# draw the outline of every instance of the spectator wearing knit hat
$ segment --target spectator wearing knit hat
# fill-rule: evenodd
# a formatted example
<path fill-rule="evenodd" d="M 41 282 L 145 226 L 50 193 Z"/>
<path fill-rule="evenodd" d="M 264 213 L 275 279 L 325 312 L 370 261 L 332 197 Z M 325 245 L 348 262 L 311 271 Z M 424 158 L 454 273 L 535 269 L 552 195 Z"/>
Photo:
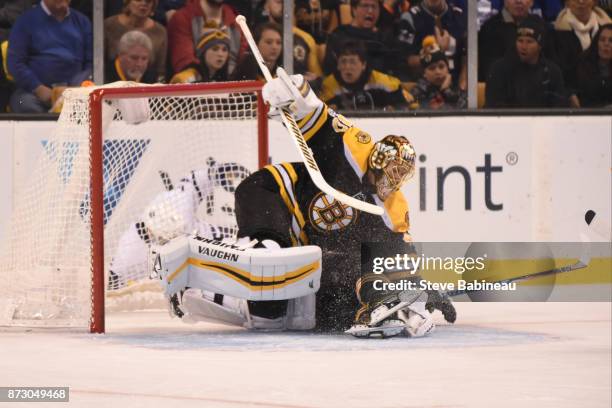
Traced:
<path fill-rule="evenodd" d="M 504 6 L 502 10 L 485 21 L 478 34 L 478 79 L 482 81 L 486 80 L 487 75 L 493 63 L 497 60 L 514 51 L 515 47 L 517 25 L 525 18 L 530 15 L 535 15 L 532 8 L 534 0 L 503 0 Z M 556 60 L 556 56 L 554 44 L 554 31 L 551 26 L 545 30 L 543 45 L 543 53 L 548 59 Z M 543 19 L 541 25 L 547 25 Z"/>
<path fill-rule="evenodd" d="M 201 64 L 196 52 L 197 44 L 207 29 L 216 28 L 227 30 L 230 41 L 229 54 L 229 69 L 230 75 L 242 59 L 247 46 L 240 29 L 235 22 L 236 15 L 231 7 L 222 0 L 187 0 L 184 7 L 177 10 L 167 24 L 171 66 L 175 74 L 190 68 L 196 68 Z"/>
<path fill-rule="evenodd" d="M 151 64 L 151 57 L 153 54 L 153 47 L 150 38 L 145 34 L 137 30 L 133 30 L 125 33 L 121 38 L 118 45 L 118 54 L 114 61 L 105 65 L 105 82 L 124 81 L 131 81 L 150 84 L 158 82 L 155 68 Z"/>
<path fill-rule="evenodd" d="M 560 68 L 554 63 L 541 55 L 544 30 L 540 20 L 529 16 L 522 21 L 517 28 L 516 53 L 507 56 L 495 62 L 492 67 L 486 83 L 486 95 L 485 106 L 492 108 L 511 107 L 524 108 L 564 107 L 569 105 L 568 98 Z"/>
<path fill-rule="evenodd" d="M 449 69 L 447 56 L 441 50 L 433 36 L 427 36 L 423 41 L 423 45 L 420 55 L 420 60 L 423 70 L 423 74 L 409 92 L 415 100 L 411 108 L 430 110 L 465 109 L 467 105 L 467 97 L 466 92 L 453 85 L 453 81 Z"/>
<path fill-rule="evenodd" d="M 228 69 L 230 40 L 226 30 L 216 29 L 206 29 L 196 47 L 196 54 L 200 61 L 199 66 L 190 68 L 174 75 L 170 83 L 214 82 L 228 80 Z"/>
<path fill-rule="evenodd" d="M 149 37 L 153 46 L 153 53 L 150 59 L 150 64 L 154 69 L 156 76 L 156 82 L 165 82 L 166 70 L 167 44 L 167 35 L 165 27 L 155 21 L 151 18 L 157 6 L 157 0 L 123 0 L 123 13 L 106 18 L 104 22 L 105 58 L 106 64 L 113 64 L 118 54 L 118 45 L 120 40 L 125 33 L 129 31 L 136 30 L 141 31 Z"/>

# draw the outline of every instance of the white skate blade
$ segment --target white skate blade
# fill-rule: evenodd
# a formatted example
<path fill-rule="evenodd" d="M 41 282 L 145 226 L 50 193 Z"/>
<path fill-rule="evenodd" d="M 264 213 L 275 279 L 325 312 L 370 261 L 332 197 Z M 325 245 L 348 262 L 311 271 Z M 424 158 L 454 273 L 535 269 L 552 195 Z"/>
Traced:
<path fill-rule="evenodd" d="M 399 320 L 389 320 L 378 326 L 370 326 L 362 324 L 354 325 L 352 327 L 345 331 L 345 333 L 361 338 L 366 338 L 375 337 L 384 338 L 393 337 L 401 334 L 405 331 L 406 327 L 405 323 Z"/>

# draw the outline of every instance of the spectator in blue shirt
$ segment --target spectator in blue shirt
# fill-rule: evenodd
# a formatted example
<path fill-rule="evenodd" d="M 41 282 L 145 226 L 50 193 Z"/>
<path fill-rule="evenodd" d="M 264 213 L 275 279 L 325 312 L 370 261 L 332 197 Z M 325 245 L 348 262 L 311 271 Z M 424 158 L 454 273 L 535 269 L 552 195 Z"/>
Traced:
<path fill-rule="evenodd" d="M 79 86 L 81 82 L 91 77 L 92 69 L 92 29 L 90 21 L 82 14 L 73 9 L 69 8 L 70 0 L 42 0 L 38 6 L 26 12 L 15 22 L 9 38 L 8 59 L 9 72 L 14 76 L 17 88 L 11 97 L 10 106 L 14 113 L 40 113 L 50 110 L 53 88 L 59 86 Z"/>

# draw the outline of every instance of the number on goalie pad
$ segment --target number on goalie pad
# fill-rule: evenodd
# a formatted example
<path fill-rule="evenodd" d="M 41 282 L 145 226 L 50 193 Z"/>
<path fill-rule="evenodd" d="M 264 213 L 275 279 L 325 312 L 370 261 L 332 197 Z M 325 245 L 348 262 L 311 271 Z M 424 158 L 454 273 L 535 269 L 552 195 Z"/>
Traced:
<path fill-rule="evenodd" d="M 195 288 L 248 300 L 278 300 L 293 299 L 314 293 L 319 289 L 321 270 L 321 249 L 316 246 L 308 246 L 276 249 L 246 248 L 206 238 L 192 237 L 179 237 L 162 246 L 155 248 L 156 254 L 154 269 L 160 276 L 166 295 L 171 296 L 186 287 Z"/>

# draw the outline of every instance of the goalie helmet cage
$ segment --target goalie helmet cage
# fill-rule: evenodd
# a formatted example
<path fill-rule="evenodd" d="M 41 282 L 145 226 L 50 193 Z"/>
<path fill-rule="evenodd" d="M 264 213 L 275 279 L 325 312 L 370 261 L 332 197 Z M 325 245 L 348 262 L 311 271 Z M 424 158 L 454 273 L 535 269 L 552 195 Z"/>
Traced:
<path fill-rule="evenodd" d="M 266 108 L 261 95 L 262 82 L 257 81 L 145 86 L 129 83 L 117 83 L 91 89 L 81 88 L 69 89 L 64 94 L 64 106 L 53 134 L 45 144 L 39 162 L 25 192 L 17 191 L 7 242 L 0 253 L 0 278 L 6 283 L 0 291 L 5 303 L 0 302 L 0 326 L 87 327 L 93 333 L 103 333 L 105 329 L 105 289 L 114 290 L 109 277 L 109 266 L 120 248 L 126 250 L 123 237 L 132 225 L 144 241 L 138 225 L 148 204 L 190 174 L 201 201 L 197 219 L 235 231 L 232 188 L 228 184 L 265 165 L 268 160 L 268 136 Z M 138 124 L 128 123 L 130 106 L 138 106 L 139 100 L 149 118 Z M 209 176 L 211 190 L 204 194 L 198 188 L 193 171 Z M 226 172 L 222 182 L 218 179 L 221 172 Z M 127 276 L 125 282 L 137 279 Z"/>

